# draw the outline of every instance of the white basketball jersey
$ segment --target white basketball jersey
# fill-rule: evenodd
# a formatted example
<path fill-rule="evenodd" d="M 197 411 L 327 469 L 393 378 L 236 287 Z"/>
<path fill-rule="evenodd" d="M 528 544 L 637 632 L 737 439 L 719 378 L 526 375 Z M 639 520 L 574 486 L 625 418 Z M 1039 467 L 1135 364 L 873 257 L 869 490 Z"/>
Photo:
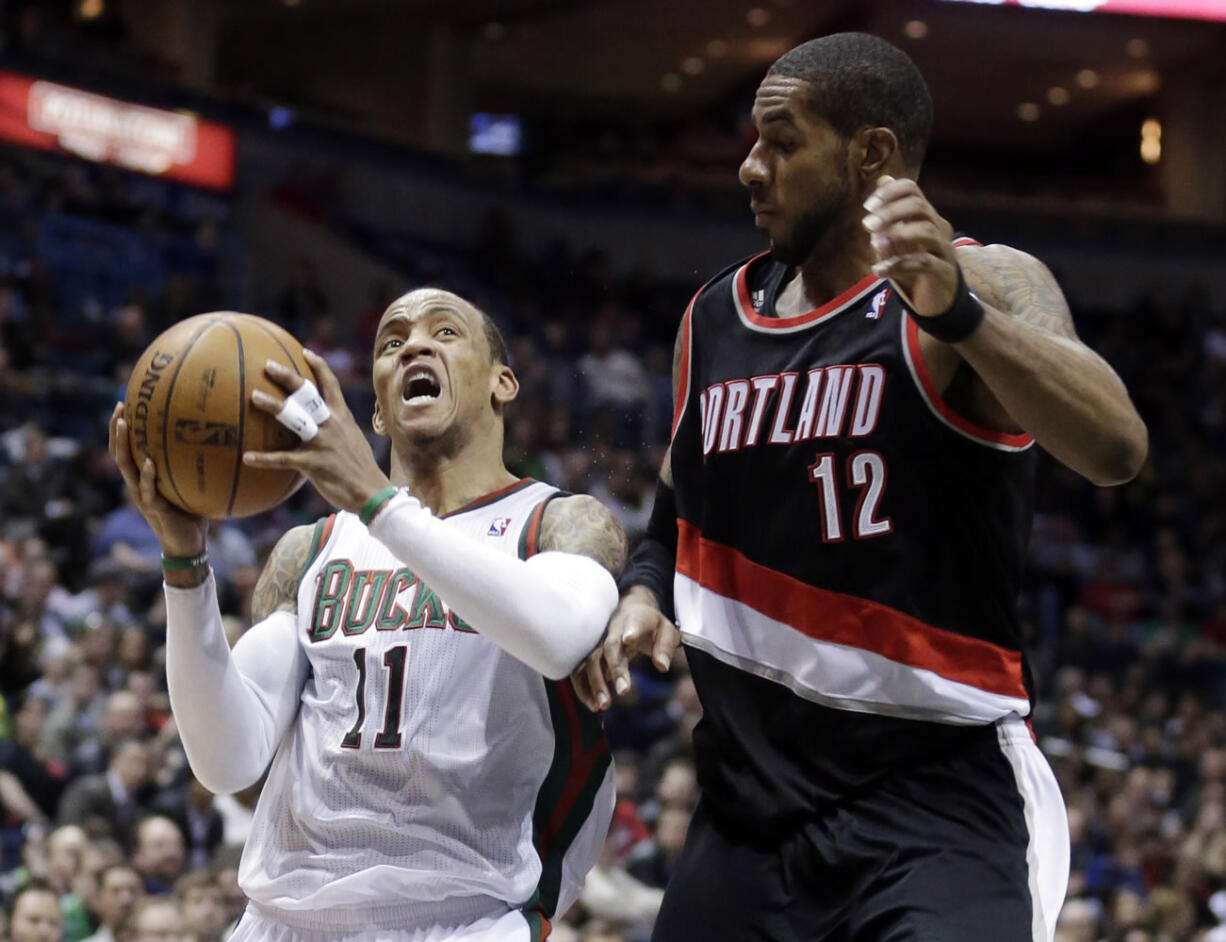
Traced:
<path fill-rule="evenodd" d="M 298 717 L 274 757 L 242 859 L 239 882 L 258 910 L 286 924 L 321 929 L 453 925 L 522 907 L 533 925 L 570 906 L 601 849 L 615 800 L 610 755 L 598 718 L 578 703 L 568 681 L 550 682 L 478 634 L 368 532 L 356 515 L 342 512 L 317 523 L 315 550 L 299 584 L 298 639 L 311 663 Z M 526 479 L 445 516 L 446 521 L 474 538 L 523 557 L 532 554 L 545 504 L 557 489 Z"/>

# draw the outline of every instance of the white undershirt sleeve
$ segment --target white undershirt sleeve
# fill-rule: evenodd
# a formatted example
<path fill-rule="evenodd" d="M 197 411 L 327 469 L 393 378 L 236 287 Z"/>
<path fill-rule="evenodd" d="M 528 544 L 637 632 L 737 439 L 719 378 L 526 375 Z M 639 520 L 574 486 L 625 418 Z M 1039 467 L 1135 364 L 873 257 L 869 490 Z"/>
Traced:
<path fill-rule="evenodd" d="M 172 710 L 193 773 L 211 792 L 230 793 L 254 784 L 263 773 L 296 716 L 309 669 L 307 658 L 297 638 L 297 618 L 292 612 L 276 611 L 244 633 L 232 652 L 227 643 L 218 606 L 213 574 L 199 587 L 187 589 L 165 586 L 167 609 L 167 677 Z"/>
<path fill-rule="evenodd" d="M 403 492 L 388 500 L 369 526 L 369 533 L 379 540 L 472 627 L 513 656 L 552 680 L 565 678 L 599 642 L 619 598 L 614 578 L 604 567 L 589 557 L 567 552 L 547 551 L 522 560 L 475 539 L 436 517 L 415 498 Z"/>

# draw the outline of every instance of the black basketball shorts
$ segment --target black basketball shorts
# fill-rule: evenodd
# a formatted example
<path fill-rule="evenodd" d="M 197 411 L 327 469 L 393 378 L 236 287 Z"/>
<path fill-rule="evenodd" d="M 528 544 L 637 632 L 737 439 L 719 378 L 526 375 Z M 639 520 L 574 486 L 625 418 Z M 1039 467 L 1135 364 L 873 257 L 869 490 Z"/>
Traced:
<path fill-rule="evenodd" d="M 1068 881 L 1069 843 L 1065 806 L 1053 774 L 1022 720 L 1010 717 L 987 729 L 979 746 L 888 776 L 867 792 L 847 799 L 776 841 L 765 843 L 721 825 L 700 802 L 654 929 L 652 942 L 985 942 L 1051 942 Z"/>

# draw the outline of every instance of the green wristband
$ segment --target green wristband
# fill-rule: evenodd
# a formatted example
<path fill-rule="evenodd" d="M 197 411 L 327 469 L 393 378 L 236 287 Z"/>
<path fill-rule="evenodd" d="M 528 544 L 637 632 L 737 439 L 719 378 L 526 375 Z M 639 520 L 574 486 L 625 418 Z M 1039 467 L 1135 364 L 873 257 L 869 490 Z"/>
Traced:
<path fill-rule="evenodd" d="M 386 502 L 399 493 L 399 487 L 389 486 L 378 491 L 369 498 L 364 505 L 359 515 L 361 521 L 364 525 L 369 526 L 374 517 Z"/>
<path fill-rule="evenodd" d="M 199 554 L 191 557 L 169 556 L 163 553 L 161 557 L 162 568 L 166 570 L 189 570 L 204 566 L 208 561 L 208 553 L 206 549 Z"/>

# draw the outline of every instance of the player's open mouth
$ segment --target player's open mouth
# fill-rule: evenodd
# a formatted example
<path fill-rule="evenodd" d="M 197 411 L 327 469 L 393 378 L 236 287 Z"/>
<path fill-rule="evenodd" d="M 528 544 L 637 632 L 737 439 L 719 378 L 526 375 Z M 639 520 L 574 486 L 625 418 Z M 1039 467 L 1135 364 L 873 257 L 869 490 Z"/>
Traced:
<path fill-rule="evenodd" d="M 437 399 L 441 393 L 441 383 L 432 368 L 422 365 L 412 367 L 407 371 L 402 389 L 402 400 L 409 405 L 422 405 Z"/>

